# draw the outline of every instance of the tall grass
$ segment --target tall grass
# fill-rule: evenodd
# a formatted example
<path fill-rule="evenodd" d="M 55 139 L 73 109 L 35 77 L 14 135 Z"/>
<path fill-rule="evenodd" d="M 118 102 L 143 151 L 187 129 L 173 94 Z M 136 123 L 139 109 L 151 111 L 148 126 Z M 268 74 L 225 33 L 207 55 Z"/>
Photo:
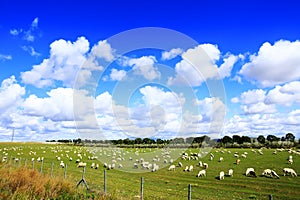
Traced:
<path fill-rule="evenodd" d="M 101 194 L 97 194 L 94 192 L 87 192 L 82 189 L 77 189 L 74 184 L 66 180 L 59 178 L 52 178 L 48 175 L 44 175 L 35 170 L 29 169 L 25 167 L 20 167 L 16 168 L 8 165 L 2 165 L 0 168 L 0 199 L 15 199 L 19 200 L 38 199 L 112 199 L 112 197 L 108 195 Z"/>

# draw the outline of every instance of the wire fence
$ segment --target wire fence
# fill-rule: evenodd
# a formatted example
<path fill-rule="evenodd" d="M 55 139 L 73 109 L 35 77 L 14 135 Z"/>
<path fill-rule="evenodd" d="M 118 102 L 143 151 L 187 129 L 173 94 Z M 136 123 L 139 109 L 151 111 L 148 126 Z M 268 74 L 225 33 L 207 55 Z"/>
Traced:
<path fill-rule="evenodd" d="M 44 159 L 39 162 L 34 160 L 22 159 L 21 158 L 16 160 L 11 156 L 6 162 L 5 165 L 13 167 L 25 167 L 30 169 L 35 170 L 42 174 L 49 175 L 52 177 L 61 177 L 75 182 L 76 187 L 84 187 L 88 190 L 93 189 L 93 191 L 100 191 L 106 194 L 118 193 L 121 196 L 130 196 L 142 200 L 146 197 L 148 199 L 186 199 L 190 200 L 193 199 L 193 184 L 182 185 L 182 183 L 179 187 L 177 183 L 171 183 L 167 181 L 165 183 L 169 187 L 161 187 L 159 183 L 164 180 L 145 179 L 142 175 L 139 179 L 133 179 L 129 177 L 122 178 L 118 177 L 118 174 L 109 173 L 107 169 L 101 170 L 92 170 L 85 167 L 81 168 L 68 167 L 68 163 L 64 164 L 64 167 L 58 165 L 57 162 L 44 162 Z M 268 195 L 268 200 L 273 200 L 273 195 L 272 194 Z M 185 191 L 179 193 L 178 190 Z M 103 182 L 99 182 L 99 180 L 103 180 Z M 159 197 L 156 196 L 160 193 Z"/>

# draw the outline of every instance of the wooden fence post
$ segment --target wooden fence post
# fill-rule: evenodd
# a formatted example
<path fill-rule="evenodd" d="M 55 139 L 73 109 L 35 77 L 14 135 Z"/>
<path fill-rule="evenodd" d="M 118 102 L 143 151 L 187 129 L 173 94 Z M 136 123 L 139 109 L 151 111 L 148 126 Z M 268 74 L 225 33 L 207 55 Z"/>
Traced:
<path fill-rule="evenodd" d="M 191 200 L 191 184 L 189 184 L 188 187 L 188 200 Z"/>
<path fill-rule="evenodd" d="M 144 181 L 144 177 L 141 177 L 141 181 L 140 192 L 140 200 L 143 200 L 143 193 Z"/>
<path fill-rule="evenodd" d="M 104 194 L 106 194 L 106 170 L 104 168 Z"/>

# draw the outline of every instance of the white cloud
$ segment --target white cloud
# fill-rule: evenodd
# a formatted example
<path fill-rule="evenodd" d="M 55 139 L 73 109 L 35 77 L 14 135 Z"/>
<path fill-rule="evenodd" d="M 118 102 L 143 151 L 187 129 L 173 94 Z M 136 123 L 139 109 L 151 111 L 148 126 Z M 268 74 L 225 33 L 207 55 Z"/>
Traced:
<path fill-rule="evenodd" d="M 31 95 L 25 100 L 23 105 L 24 109 L 24 112 L 29 115 L 36 116 L 43 116 L 43 117 L 51 119 L 53 121 L 69 121 L 74 120 L 73 113 L 73 90 L 70 88 L 56 88 L 58 89 L 54 89 L 47 93 L 48 97 L 43 98 L 39 98 L 35 95 Z"/>
<path fill-rule="evenodd" d="M 211 98 L 205 98 L 202 100 L 195 99 L 195 101 L 194 103 L 199 106 L 200 112 L 203 117 L 203 120 L 213 122 L 219 122 L 223 123 L 225 115 L 226 110 L 226 106 L 225 105 L 219 98 L 213 97 Z"/>
<path fill-rule="evenodd" d="M 116 81 L 121 81 L 126 75 L 126 71 L 124 70 L 122 70 L 112 69 L 110 76 L 111 80 Z"/>
<path fill-rule="evenodd" d="M 187 51 L 182 54 L 183 60 L 177 63 L 175 67 L 175 73 L 176 71 L 175 77 L 169 77 L 168 85 L 177 85 L 189 83 L 192 86 L 200 86 L 204 82 L 209 79 L 219 80 L 230 76 L 233 66 L 241 57 L 241 56 L 230 55 L 232 54 L 227 53 L 223 58 L 220 51 L 216 45 L 208 44 L 202 44 L 192 49 L 188 49 Z M 222 63 L 219 68 L 216 63 L 222 57 Z"/>
<path fill-rule="evenodd" d="M 157 61 L 155 57 L 153 56 L 143 56 L 139 58 L 126 58 L 126 57 L 121 60 L 121 64 L 124 66 L 131 66 L 133 70 L 136 75 L 140 75 L 144 77 L 145 79 L 150 80 L 159 79 L 161 75 L 158 69 L 154 65 Z"/>
<path fill-rule="evenodd" d="M 10 60 L 13 58 L 11 57 L 13 56 L 9 55 L 0 54 L 0 60 L 4 61 L 6 60 Z"/>
<path fill-rule="evenodd" d="M 239 58 L 239 56 L 237 56 L 230 54 L 232 55 L 227 55 L 229 56 L 225 58 L 224 57 L 223 62 L 218 69 L 219 74 L 222 79 L 228 77 L 232 76 L 231 75 L 231 72 L 234 65 L 238 60 Z"/>
<path fill-rule="evenodd" d="M 37 17 L 32 21 L 31 28 L 33 29 L 38 27 L 39 18 Z"/>
<path fill-rule="evenodd" d="M 258 84 L 263 87 L 269 87 L 288 82 L 298 80 L 300 77 L 300 41 L 296 41 L 292 42 L 284 40 L 279 40 L 273 45 L 267 42 L 263 44 L 260 48 L 258 54 L 250 56 L 250 62 L 246 63 L 242 68 L 239 73 L 249 80 L 254 81 Z"/>
<path fill-rule="evenodd" d="M 42 63 L 38 65 L 33 66 L 32 70 L 21 73 L 21 77 L 23 82 L 27 84 L 31 84 L 35 86 L 40 88 L 52 85 L 54 81 L 61 81 L 65 86 L 72 87 L 76 79 L 77 74 L 80 69 L 82 65 L 86 60 L 86 54 L 89 49 L 89 43 L 84 37 L 80 37 L 74 42 L 66 41 L 62 39 L 53 42 L 50 46 L 50 56 L 48 59 L 44 59 Z"/>
<path fill-rule="evenodd" d="M 161 56 L 162 58 L 160 59 L 165 60 L 170 60 L 182 54 L 183 52 L 184 51 L 180 48 L 174 48 L 169 51 L 166 51 L 162 52 L 162 56 Z"/>
<path fill-rule="evenodd" d="M 282 86 L 277 86 L 273 89 L 269 91 L 267 96 L 266 98 L 266 102 L 270 104 L 279 104 L 289 106 L 293 104 L 293 103 L 297 103 L 300 104 L 300 83 L 299 81 L 295 81 L 286 84 Z"/>
<path fill-rule="evenodd" d="M 110 44 L 105 40 L 101 41 L 99 41 L 98 44 L 92 47 L 91 54 L 99 58 L 102 58 L 109 62 L 112 62 L 115 58 L 114 54 L 115 50 L 113 49 L 112 48 Z"/>
<path fill-rule="evenodd" d="M 35 51 L 35 49 L 31 46 L 22 46 L 22 49 L 27 52 L 32 56 L 40 56 L 41 54 Z"/>
<path fill-rule="evenodd" d="M 13 107 L 17 108 L 20 104 L 22 101 L 22 97 L 25 93 L 25 88 L 19 85 L 16 80 L 15 77 L 16 76 L 10 76 L 12 77 L 3 80 L 0 89 L 0 112 L 3 113 L 11 107 Z"/>
<path fill-rule="evenodd" d="M 18 30 L 16 29 L 12 29 L 11 31 L 10 29 L 10 34 L 14 36 L 16 36 L 20 34 L 23 30 L 22 29 Z"/>

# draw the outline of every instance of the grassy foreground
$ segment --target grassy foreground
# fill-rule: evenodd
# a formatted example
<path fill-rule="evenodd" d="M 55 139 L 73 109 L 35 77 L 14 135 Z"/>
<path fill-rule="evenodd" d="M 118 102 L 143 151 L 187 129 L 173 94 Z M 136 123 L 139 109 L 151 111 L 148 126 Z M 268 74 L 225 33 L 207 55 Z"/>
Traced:
<path fill-rule="evenodd" d="M 274 149 L 263 149 L 263 156 L 256 153 L 250 149 L 212 149 L 211 153 L 215 155 L 214 160 L 210 161 L 208 155 L 198 160 L 174 160 L 175 165 L 180 161 L 185 166 L 190 165 L 194 165 L 194 171 L 190 172 L 184 172 L 182 168 L 176 167 L 176 171 L 168 171 L 168 167 L 162 168 L 156 172 L 143 171 L 135 172 L 134 170 L 131 172 L 115 169 L 106 171 L 107 182 L 106 185 L 107 196 L 103 196 L 103 188 L 104 170 L 102 161 L 110 157 L 111 149 L 104 149 L 96 150 L 98 156 L 98 160 L 88 160 L 87 158 L 96 149 L 62 145 L 46 144 L 0 143 L 0 159 L 4 152 L 7 153 L 8 161 L 2 165 L 0 173 L 0 199 L 74 199 L 139 199 L 141 177 L 144 177 L 144 199 L 187 199 L 188 185 L 192 184 L 192 199 L 203 199 L 207 200 L 218 199 L 267 199 L 271 193 L 276 200 L 300 199 L 300 177 L 283 176 L 282 171 L 283 167 L 292 167 L 299 175 L 300 171 L 300 156 L 296 154 L 292 154 L 295 162 L 291 165 L 287 163 L 287 159 L 291 154 L 285 150 L 274 155 Z M 84 156 L 82 160 L 88 163 L 88 167 L 86 169 L 85 178 L 92 192 L 86 192 L 84 187 L 75 188 L 82 175 L 82 169 L 76 167 L 75 161 L 78 150 Z M 137 159 L 142 157 L 146 159 L 146 154 L 156 150 L 144 149 L 123 149 L 121 153 L 124 157 L 126 161 L 133 155 L 133 160 Z M 270 178 L 259 176 L 266 167 L 275 170 L 279 175 L 281 179 Z M 196 175 L 202 169 L 198 165 L 199 160 L 208 163 L 207 176 L 202 178 L 197 178 Z M 217 179 L 219 172 L 224 171 L 226 175 L 229 168 L 234 169 L 234 177 L 226 177 L 221 181 Z M 243 174 L 248 167 L 254 167 L 258 175 L 258 178 L 247 177 Z M 233 155 L 234 151 L 240 154 L 247 152 L 247 158 L 240 158 L 242 162 L 238 165 L 234 164 L 236 159 Z M 58 154 L 67 165 L 66 179 L 64 181 L 64 169 L 59 167 L 59 161 L 55 158 Z M 42 156 L 45 158 L 42 167 L 42 172 L 40 172 L 41 167 L 41 163 L 35 162 L 33 167 L 30 159 Z M 92 162 L 99 163 L 100 168 L 96 170 L 89 167 Z M 183 151 L 170 149 L 171 154 L 178 155 Z M 54 162 L 53 177 L 50 176 L 52 163 Z M 73 157 L 73 162 L 66 158 L 66 154 Z M 18 163 L 14 162 L 14 157 L 21 158 Z M 194 149 L 188 150 L 185 152 L 194 152 L 200 150 Z M 221 156 L 225 159 L 222 163 L 218 161 Z M 154 154 L 160 155 L 159 149 Z M 102 158 L 105 152 L 106 158 Z M 162 157 L 160 162 L 164 162 Z M 35 152 L 35 155 L 29 152 Z M 30 182 L 32 184 L 24 184 Z"/>

